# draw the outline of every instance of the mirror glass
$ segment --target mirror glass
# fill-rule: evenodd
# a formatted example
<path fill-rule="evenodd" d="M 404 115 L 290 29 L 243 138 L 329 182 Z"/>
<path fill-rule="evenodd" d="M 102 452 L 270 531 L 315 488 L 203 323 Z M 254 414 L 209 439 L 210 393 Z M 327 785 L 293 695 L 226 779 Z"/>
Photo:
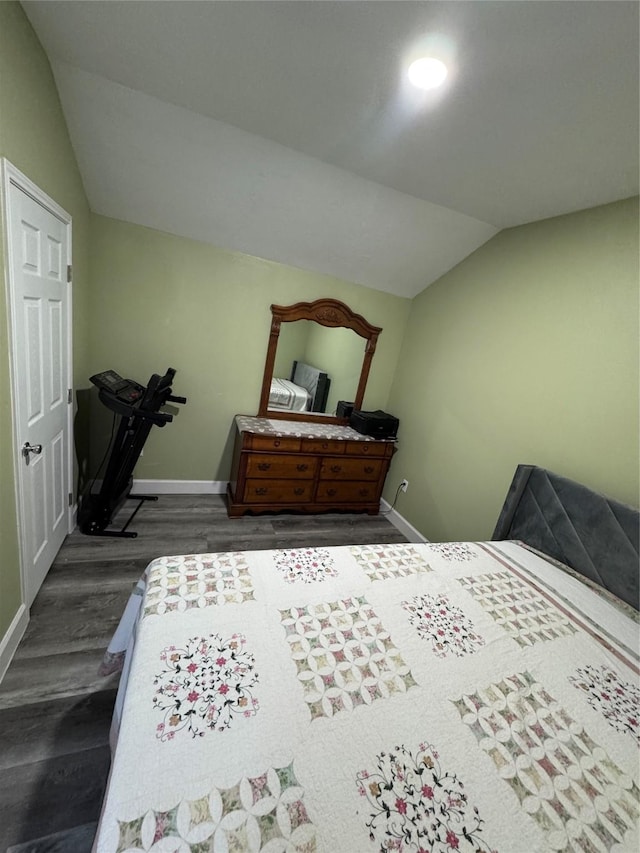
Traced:
<path fill-rule="evenodd" d="M 356 409 L 361 408 L 372 358 L 381 329 L 370 324 L 360 315 L 353 312 L 342 302 L 332 299 L 320 299 L 310 303 L 302 302 L 287 306 L 271 305 L 272 320 L 258 416 L 280 419 L 327 421 L 337 423 L 346 423 L 348 419 L 336 413 L 339 400 L 352 404 Z"/>
<path fill-rule="evenodd" d="M 366 341 L 351 329 L 325 327 L 312 320 L 298 320 L 282 324 L 279 335 L 273 371 L 274 379 L 295 381 L 297 364 L 306 364 L 326 374 L 329 381 L 326 400 L 319 400 L 313 412 L 327 416 L 335 416 L 338 400 L 354 403 L 365 353 Z M 281 407 L 270 402 L 267 408 L 271 411 L 281 411 Z M 313 402 L 307 398 L 308 404 Z"/>

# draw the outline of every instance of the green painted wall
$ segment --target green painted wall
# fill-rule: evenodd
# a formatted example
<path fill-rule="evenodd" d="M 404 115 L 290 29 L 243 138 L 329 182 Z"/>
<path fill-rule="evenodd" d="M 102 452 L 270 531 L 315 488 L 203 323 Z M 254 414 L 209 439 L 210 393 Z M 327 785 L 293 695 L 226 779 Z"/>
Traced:
<path fill-rule="evenodd" d="M 388 408 L 401 418 L 399 451 L 393 461 L 385 497 L 392 499 L 396 484 L 405 476 L 411 484 L 396 509 L 428 538 L 435 541 L 489 538 L 517 463 L 534 463 L 579 481 L 618 500 L 637 506 L 639 482 L 639 409 L 638 202 L 636 198 L 503 231 L 415 299 Z"/>
<path fill-rule="evenodd" d="M 257 413 L 271 321 L 270 306 L 330 297 L 341 299 L 375 325 L 383 326 L 368 384 L 365 404 L 371 408 L 386 408 L 412 301 L 321 275 L 308 272 L 100 216 L 91 217 L 91 336 L 90 373 L 109 368 L 145 383 L 153 372 L 163 372 L 169 365 L 177 370 L 173 391 L 189 399 L 172 424 L 152 431 L 135 472 L 136 478 L 167 479 L 226 480 L 230 467 L 233 415 Z"/>
<path fill-rule="evenodd" d="M 273 376 L 279 378 L 290 379 L 294 360 L 299 361 L 304 361 L 310 334 L 312 330 L 312 326 L 317 325 L 313 321 L 299 320 L 281 324 L 273 370 Z"/>
<path fill-rule="evenodd" d="M 89 211 L 49 63 L 18 2 L 0 2 L 0 152 L 68 212 L 73 216 L 74 311 L 74 372 L 76 377 L 86 373 L 88 336 L 87 315 L 88 247 Z M 0 246 L 0 263 L 3 279 L 0 288 L 0 639 L 4 636 L 21 603 L 16 512 L 7 328 L 5 265 L 2 246 Z"/>

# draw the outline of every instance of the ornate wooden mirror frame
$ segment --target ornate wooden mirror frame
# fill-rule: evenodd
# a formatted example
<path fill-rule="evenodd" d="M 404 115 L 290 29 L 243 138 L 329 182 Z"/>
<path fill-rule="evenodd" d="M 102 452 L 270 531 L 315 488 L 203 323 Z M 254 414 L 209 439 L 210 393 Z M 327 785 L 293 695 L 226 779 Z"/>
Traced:
<path fill-rule="evenodd" d="M 353 402 L 356 409 L 361 409 L 372 359 L 376 348 L 377 340 L 382 328 L 371 325 L 360 315 L 355 313 L 345 304 L 338 300 L 327 298 L 308 302 L 300 302 L 289 306 L 271 305 L 272 321 L 264 373 L 258 416 L 267 418 L 343 424 L 348 423 L 346 418 L 309 412 L 290 412 L 268 409 L 270 392 L 277 347 L 281 324 L 301 320 L 312 320 L 326 327 L 338 327 L 350 329 L 366 340 L 365 351 L 357 391 Z"/>

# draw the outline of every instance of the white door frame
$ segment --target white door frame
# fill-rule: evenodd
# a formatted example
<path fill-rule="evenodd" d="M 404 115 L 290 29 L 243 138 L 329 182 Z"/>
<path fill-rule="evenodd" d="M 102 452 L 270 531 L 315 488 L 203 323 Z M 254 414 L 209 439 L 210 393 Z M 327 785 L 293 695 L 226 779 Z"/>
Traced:
<path fill-rule="evenodd" d="M 11 227 L 10 210 L 10 186 L 14 185 L 66 225 L 67 245 L 67 259 L 72 262 L 72 219 L 70 215 L 8 160 L 4 156 L 1 160 L 4 226 L 3 231 L 9 351 L 10 384 L 12 419 L 14 470 L 19 541 L 19 551 L 22 603 L 26 602 L 25 556 L 27 552 L 25 496 L 22 459 L 19 446 L 20 442 L 17 404 L 18 388 L 16 366 L 18 362 L 15 330 L 17 319 L 17 308 L 14 296 L 16 287 L 14 272 L 13 253 L 9 231 Z M 67 285 L 67 363 L 69 386 L 73 388 L 72 305 L 72 290 L 70 281 Z M 73 415 L 74 405 L 67 405 L 68 466 L 69 488 L 73 494 L 73 464 L 74 454 Z M 70 534 L 75 526 L 75 506 L 69 505 L 67 509 L 67 530 Z"/>

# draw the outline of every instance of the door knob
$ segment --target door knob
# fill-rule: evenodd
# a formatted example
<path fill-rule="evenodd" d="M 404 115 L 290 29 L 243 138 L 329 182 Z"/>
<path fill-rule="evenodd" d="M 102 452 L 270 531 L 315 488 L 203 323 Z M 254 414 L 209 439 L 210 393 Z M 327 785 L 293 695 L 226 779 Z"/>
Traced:
<path fill-rule="evenodd" d="M 27 464 L 29 464 L 30 455 L 28 454 L 33 453 L 37 455 L 41 454 L 42 450 L 42 444 L 31 445 L 29 442 L 25 442 L 21 450 L 21 452 L 26 461 Z"/>

